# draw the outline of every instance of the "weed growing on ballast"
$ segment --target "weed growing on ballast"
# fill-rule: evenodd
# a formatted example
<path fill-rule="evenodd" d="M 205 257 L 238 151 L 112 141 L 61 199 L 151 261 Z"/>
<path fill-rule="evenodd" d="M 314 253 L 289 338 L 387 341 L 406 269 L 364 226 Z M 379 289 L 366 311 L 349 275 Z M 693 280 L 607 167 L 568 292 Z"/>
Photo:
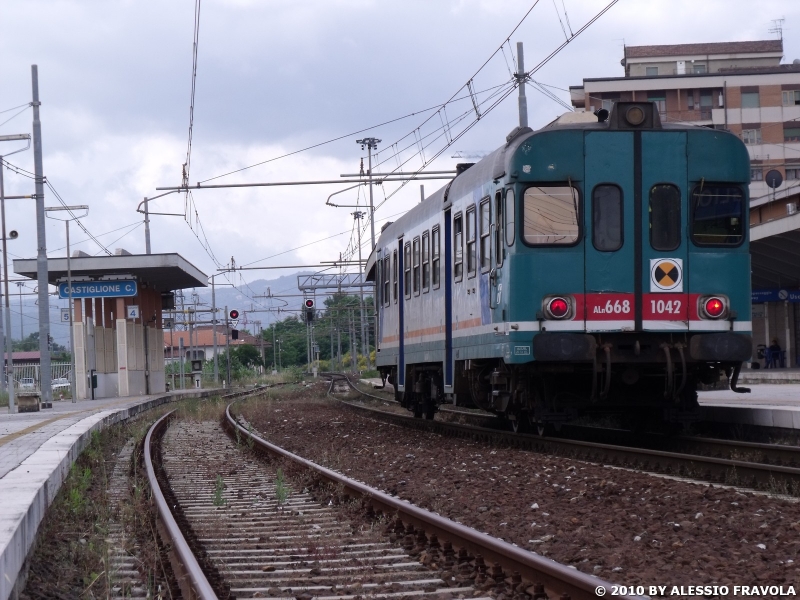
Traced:
<path fill-rule="evenodd" d="M 223 496 L 224 486 L 224 482 L 222 476 L 218 474 L 216 478 L 215 491 L 213 501 L 214 506 L 223 506 L 227 503 Z"/>
<path fill-rule="evenodd" d="M 286 487 L 284 475 L 282 469 L 279 468 L 277 471 L 277 475 L 275 489 L 275 494 L 278 504 L 283 504 L 286 500 L 288 496 L 288 488 Z"/>

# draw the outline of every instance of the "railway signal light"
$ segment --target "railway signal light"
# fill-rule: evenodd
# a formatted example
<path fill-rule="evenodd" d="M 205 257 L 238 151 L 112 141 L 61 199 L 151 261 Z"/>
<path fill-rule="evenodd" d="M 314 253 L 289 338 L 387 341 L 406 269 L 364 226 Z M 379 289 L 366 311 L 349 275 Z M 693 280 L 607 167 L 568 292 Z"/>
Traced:
<path fill-rule="evenodd" d="M 232 329 L 231 332 L 231 339 L 236 340 L 238 339 L 239 335 L 239 331 L 235 329 Z"/>
<path fill-rule="evenodd" d="M 240 312 L 236 309 L 232 309 L 229 313 L 229 318 L 232 320 L 238 320 L 240 316 Z"/>
<path fill-rule="evenodd" d="M 304 300 L 304 307 L 305 319 L 307 323 L 313 322 L 314 317 L 315 307 L 315 303 L 314 299 L 308 298 Z"/>

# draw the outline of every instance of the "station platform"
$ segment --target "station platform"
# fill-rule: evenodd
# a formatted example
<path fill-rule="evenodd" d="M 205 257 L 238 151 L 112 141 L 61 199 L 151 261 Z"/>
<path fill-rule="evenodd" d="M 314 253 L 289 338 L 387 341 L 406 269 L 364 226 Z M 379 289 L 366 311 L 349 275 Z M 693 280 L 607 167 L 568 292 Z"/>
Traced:
<path fill-rule="evenodd" d="M 777 368 L 773 369 L 743 369 L 740 374 L 739 381 L 742 385 L 753 384 L 761 384 L 774 383 L 778 384 L 795 383 L 800 384 L 800 368 Z"/>
<path fill-rule="evenodd" d="M 740 378 L 740 385 L 751 388 L 751 393 L 742 394 L 727 390 L 720 390 L 699 392 L 699 401 L 704 420 L 718 422 L 792 429 L 800 429 L 800 383 L 759 383 L 749 384 Z M 780 369 L 774 371 L 780 374 Z"/>
<path fill-rule="evenodd" d="M 15 586 L 28 554 L 34 542 L 39 525 L 74 462 L 90 441 L 92 433 L 125 420 L 160 405 L 186 398 L 207 397 L 219 391 L 215 389 L 186 389 L 156 395 L 77 401 L 54 401 L 52 409 L 16 414 L 0 413 L 0 535 L 0 600 L 6 600 L 18 592 Z"/>

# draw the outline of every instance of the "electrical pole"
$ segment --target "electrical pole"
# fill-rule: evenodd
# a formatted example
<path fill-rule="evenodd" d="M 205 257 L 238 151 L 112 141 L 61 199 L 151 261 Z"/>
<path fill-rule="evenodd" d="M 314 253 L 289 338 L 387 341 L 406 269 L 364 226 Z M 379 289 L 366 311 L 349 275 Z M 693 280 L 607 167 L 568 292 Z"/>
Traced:
<path fill-rule="evenodd" d="M 364 267 L 360 267 L 361 273 L 361 285 L 359 285 L 360 309 L 360 321 L 362 345 L 362 354 L 366 357 L 367 370 L 371 369 L 368 338 L 366 334 L 365 311 L 363 285 L 366 275 Z M 365 214 L 360 211 L 355 211 L 353 214 L 357 222 L 358 238 L 358 250 L 359 264 L 362 265 L 361 236 L 360 220 Z"/>
<path fill-rule="evenodd" d="M 277 356 L 276 335 L 275 331 L 276 327 L 276 322 L 273 322 L 272 326 L 273 332 L 273 374 L 277 373 Z"/>
<path fill-rule="evenodd" d="M 3 261 L 4 289 L 5 296 L 4 300 L 5 334 L 6 358 L 5 365 L 7 377 L 7 389 L 9 396 L 8 413 L 12 414 L 16 412 L 14 383 L 13 370 L 13 343 L 11 331 L 10 308 L 10 303 L 8 289 L 8 284 L 9 276 L 7 259 L 8 255 L 6 246 L 7 238 L 5 223 L 4 165 L 2 156 L 0 156 L 0 206 L 2 225 L 2 243 Z"/>
<path fill-rule="evenodd" d="M 37 245 L 37 268 L 38 290 L 40 369 L 40 390 L 42 404 L 51 405 L 52 401 L 52 381 L 50 347 L 50 324 L 48 284 L 48 271 L 46 241 L 44 201 L 44 181 L 42 159 L 42 147 L 38 77 L 38 65 L 32 65 L 31 69 L 32 73 L 33 141 L 36 201 Z"/>
<path fill-rule="evenodd" d="M 145 218 L 144 222 L 145 226 L 145 242 L 146 246 L 145 250 L 147 255 L 151 254 L 150 222 L 149 216 L 148 199 L 146 196 L 144 199 L 144 212 Z"/>
<path fill-rule="evenodd" d="M 23 308 L 22 299 L 22 289 L 24 286 L 24 282 L 17 282 L 16 284 L 18 288 L 19 294 L 20 318 L 20 331 L 21 335 L 20 340 L 24 340 L 24 319 L 22 318 L 23 312 L 22 313 Z"/>
<path fill-rule="evenodd" d="M 225 308 L 226 341 L 227 374 L 227 389 L 231 389 L 231 368 L 230 345 L 229 341 L 230 339 L 229 314 L 227 304 Z"/>
<path fill-rule="evenodd" d="M 372 167 L 372 150 L 377 150 L 377 144 L 381 142 L 381 140 L 371 137 L 355 141 L 361 145 L 361 150 L 367 149 L 368 153 L 368 176 L 369 180 L 370 216 L 371 235 L 372 249 L 376 248 L 375 247 L 374 206 L 373 201 L 373 190 Z"/>
<path fill-rule="evenodd" d="M 518 83 L 519 89 L 519 96 L 518 100 L 519 110 L 519 127 L 528 127 L 527 101 L 525 92 L 526 74 L 524 68 L 523 42 L 517 42 L 517 52 L 518 56 L 517 60 L 518 64 L 518 71 L 515 77 Z"/>
<path fill-rule="evenodd" d="M 215 296 L 215 279 L 216 274 L 211 276 L 212 290 L 212 325 L 213 347 L 213 373 L 215 386 L 219 384 L 219 375 L 217 337 L 216 318 L 217 310 Z"/>

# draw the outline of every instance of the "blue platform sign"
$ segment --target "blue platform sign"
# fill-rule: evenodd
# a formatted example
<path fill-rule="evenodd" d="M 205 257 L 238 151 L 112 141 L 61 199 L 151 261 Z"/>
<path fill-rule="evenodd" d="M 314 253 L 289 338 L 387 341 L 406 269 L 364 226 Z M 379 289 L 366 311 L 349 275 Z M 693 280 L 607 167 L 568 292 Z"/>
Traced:
<path fill-rule="evenodd" d="M 751 292 L 752 304 L 771 302 L 783 302 L 787 301 L 793 303 L 800 303 L 800 290 L 794 289 L 771 288 L 765 289 L 753 289 Z"/>
<path fill-rule="evenodd" d="M 72 298 L 101 298 L 124 297 L 132 297 L 137 295 L 137 282 L 134 280 L 119 280 L 117 281 L 84 281 L 72 283 Z M 68 283 L 60 283 L 58 286 L 59 298 L 64 299 L 69 298 Z"/>

